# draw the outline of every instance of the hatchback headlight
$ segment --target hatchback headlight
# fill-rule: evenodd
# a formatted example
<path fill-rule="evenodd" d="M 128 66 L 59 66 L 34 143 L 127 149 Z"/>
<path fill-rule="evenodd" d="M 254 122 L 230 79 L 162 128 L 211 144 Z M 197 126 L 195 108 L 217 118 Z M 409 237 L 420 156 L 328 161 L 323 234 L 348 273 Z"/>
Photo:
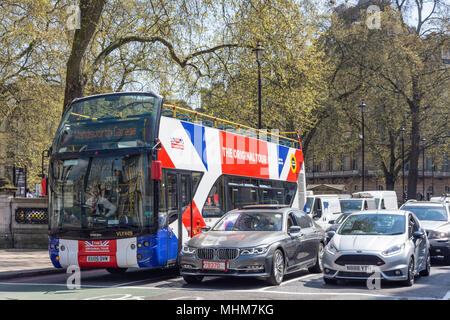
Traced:
<path fill-rule="evenodd" d="M 339 251 L 336 247 L 333 242 L 329 242 L 329 244 L 325 247 L 327 252 L 333 255 L 337 254 Z"/>
<path fill-rule="evenodd" d="M 397 245 L 393 246 L 386 250 L 382 252 L 382 255 L 385 256 L 389 256 L 394 255 L 399 253 L 404 249 L 405 245 L 406 244 L 400 244 L 402 245 Z"/>
<path fill-rule="evenodd" d="M 195 254 L 196 252 L 196 248 L 194 248 L 187 246 L 183 246 L 182 248 L 182 252 L 186 254 Z"/>
<path fill-rule="evenodd" d="M 448 239 L 450 234 L 450 233 L 432 231 L 431 233 L 430 231 L 428 238 L 431 239 Z"/>
<path fill-rule="evenodd" d="M 252 248 L 246 248 L 240 249 L 240 255 L 257 255 L 266 253 L 268 249 L 268 247 L 256 247 Z"/>

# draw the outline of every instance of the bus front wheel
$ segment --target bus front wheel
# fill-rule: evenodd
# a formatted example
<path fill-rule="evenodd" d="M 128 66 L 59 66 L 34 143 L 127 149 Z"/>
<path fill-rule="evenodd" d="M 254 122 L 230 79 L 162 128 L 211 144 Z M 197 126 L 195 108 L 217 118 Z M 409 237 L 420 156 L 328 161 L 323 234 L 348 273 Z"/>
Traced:
<path fill-rule="evenodd" d="M 112 274 L 122 274 L 126 272 L 127 270 L 127 268 L 106 268 L 107 272 L 111 273 Z"/>

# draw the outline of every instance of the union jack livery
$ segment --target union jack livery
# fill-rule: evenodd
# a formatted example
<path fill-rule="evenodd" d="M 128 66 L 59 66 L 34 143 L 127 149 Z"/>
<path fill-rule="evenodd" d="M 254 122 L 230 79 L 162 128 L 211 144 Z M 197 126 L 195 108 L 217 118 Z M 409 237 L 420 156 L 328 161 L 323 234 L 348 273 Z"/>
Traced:
<path fill-rule="evenodd" d="M 50 235 L 49 246 L 50 256 L 55 267 L 66 268 L 71 265 L 104 268 L 111 272 L 122 272 L 129 268 L 159 268 L 177 265 L 182 243 L 202 232 L 202 227 L 211 226 L 227 211 L 250 204 L 281 204 L 303 209 L 306 193 L 304 162 L 300 141 L 269 132 L 260 131 L 185 109 L 163 105 L 163 99 L 156 94 L 131 92 L 99 95 L 74 100 L 64 115 L 52 145 L 49 172 L 49 225 Z"/>

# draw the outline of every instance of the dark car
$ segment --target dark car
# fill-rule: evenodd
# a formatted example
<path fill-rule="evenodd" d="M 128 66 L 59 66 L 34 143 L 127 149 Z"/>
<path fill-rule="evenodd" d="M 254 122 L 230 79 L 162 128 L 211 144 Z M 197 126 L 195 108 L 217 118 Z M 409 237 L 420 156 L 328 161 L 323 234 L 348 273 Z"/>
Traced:
<path fill-rule="evenodd" d="M 443 256 L 446 263 L 450 265 L 450 204 L 445 201 L 420 201 L 408 200 L 400 209 L 412 212 L 417 216 L 421 224 L 427 233 L 430 244 L 430 252 L 432 257 L 439 256 Z"/>
<path fill-rule="evenodd" d="M 183 247 L 180 256 L 181 275 L 187 283 L 200 283 L 204 276 L 264 277 L 271 285 L 280 285 L 284 275 L 306 267 L 311 272 L 321 273 L 321 262 L 324 245 L 324 231 L 313 222 L 311 218 L 302 211 L 286 207 L 272 206 L 249 206 L 241 209 L 232 210 L 226 214 L 210 229 L 189 240 Z"/>
<path fill-rule="evenodd" d="M 354 212 L 344 212 L 335 220 L 330 220 L 329 223 L 331 226 L 327 228 L 325 232 L 326 236 L 326 244 L 330 241 L 333 236 L 340 226 L 349 215 L 353 213 Z"/>

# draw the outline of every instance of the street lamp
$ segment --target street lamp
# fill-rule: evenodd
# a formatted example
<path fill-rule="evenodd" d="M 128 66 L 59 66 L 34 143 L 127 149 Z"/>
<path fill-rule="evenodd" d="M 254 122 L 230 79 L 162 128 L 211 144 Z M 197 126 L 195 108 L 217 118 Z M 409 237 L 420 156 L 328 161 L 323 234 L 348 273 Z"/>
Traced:
<path fill-rule="evenodd" d="M 258 129 L 260 130 L 262 129 L 261 110 L 261 73 L 260 69 L 261 65 L 261 61 L 262 55 L 265 49 L 262 47 L 261 42 L 258 41 L 256 48 L 253 49 L 253 52 L 255 52 L 256 60 L 258 68 Z"/>
<path fill-rule="evenodd" d="M 423 144 L 422 153 L 422 162 L 423 162 L 422 166 L 422 170 L 423 188 L 423 199 L 425 199 L 425 143 L 426 139 L 424 138 L 421 139 L 421 140 Z"/>
<path fill-rule="evenodd" d="M 365 145 L 364 122 L 364 112 L 366 107 L 367 107 L 363 100 L 362 103 L 358 106 L 361 108 L 362 124 L 362 133 L 361 137 L 362 143 L 362 175 L 361 173 L 362 181 L 362 191 L 365 191 L 365 186 L 364 182 L 365 178 L 365 158 L 364 160 L 365 152 Z"/>
<path fill-rule="evenodd" d="M 405 188 L 405 168 L 404 149 L 404 134 L 406 130 L 403 126 L 400 130 L 401 130 L 402 135 L 401 139 L 402 145 L 402 197 L 404 203 L 406 201 Z"/>

